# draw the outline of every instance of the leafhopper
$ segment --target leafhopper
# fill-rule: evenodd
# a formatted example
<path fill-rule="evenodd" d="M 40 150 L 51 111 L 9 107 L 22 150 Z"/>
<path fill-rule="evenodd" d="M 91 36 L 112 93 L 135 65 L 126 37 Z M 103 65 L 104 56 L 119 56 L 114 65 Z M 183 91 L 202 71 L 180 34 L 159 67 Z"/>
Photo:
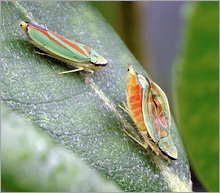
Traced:
<path fill-rule="evenodd" d="M 128 70 L 126 82 L 126 86 L 127 106 L 124 102 L 124 107 L 120 106 L 122 108 L 129 114 L 136 126 L 139 132 L 143 138 L 144 142 L 137 140 L 137 137 L 133 134 L 130 133 L 125 130 L 124 131 L 127 135 L 147 150 L 148 145 L 157 155 L 161 155 L 166 160 L 174 159 L 174 160 L 178 158 L 178 154 L 171 135 L 170 133 L 171 121 L 171 117 L 168 100 L 165 94 L 159 86 L 151 80 L 144 76 L 134 72 L 132 66 L 128 64 Z"/>
<path fill-rule="evenodd" d="M 87 46 L 68 39 L 60 35 L 50 31 L 45 28 L 30 22 L 21 21 L 19 24 L 24 31 L 27 37 L 33 45 L 43 51 L 43 53 L 37 52 L 36 53 L 43 55 L 49 56 L 64 62 L 68 64 L 68 66 L 75 68 L 75 69 L 68 71 L 60 72 L 59 74 L 69 73 L 79 71 L 84 71 L 93 74 L 94 70 L 98 70 L 107 65 L 107 60 L 100 55 L 93 49 Z"/>

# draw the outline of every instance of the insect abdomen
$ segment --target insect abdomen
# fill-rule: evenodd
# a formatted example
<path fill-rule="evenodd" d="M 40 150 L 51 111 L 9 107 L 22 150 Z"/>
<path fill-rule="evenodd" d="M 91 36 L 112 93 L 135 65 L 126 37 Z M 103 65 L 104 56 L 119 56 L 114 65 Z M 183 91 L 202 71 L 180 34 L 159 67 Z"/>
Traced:
<path fill-rule="evenodd" d="M 130 114 L 134 122 L 138 128 L 138 129 L 142 130 L 146 130 L 146 128 L 145 126 L 142 112 L 141 103 L 140 87 L 137 83 L 136 85 L 129 86 L 127 92 L 127 101 L 128 107 L 130 110 Z"/>

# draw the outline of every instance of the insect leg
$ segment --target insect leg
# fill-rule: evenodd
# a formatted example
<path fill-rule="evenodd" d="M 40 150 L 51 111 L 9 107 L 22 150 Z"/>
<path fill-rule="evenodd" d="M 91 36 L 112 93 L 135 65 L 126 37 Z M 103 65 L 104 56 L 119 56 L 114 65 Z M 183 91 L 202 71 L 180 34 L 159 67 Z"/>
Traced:
<path fill-rule="evenodd" d="M 76 67 L 78 68 L 73 70 L 60 72 L 59 71 L 58 75 L 69 73 L 80 71 L 84 70 L 84 68 L 82 67 Z"/>
<path fill-rule="evenodd" d="M 92 73 L 91 74 L 87 76 L 90 76 L 95 73 L 94 72 L 93 70 L 88 68 L 87 68 L 82 69 L 86 72 Z"/>
<path fill-rule="evenodd" d="M 135 136 L 133 133 L 133 135 L 129 133 L 124 129 L 122 131 L 124 132 L 131 138 L 145 149 L 147 149 L 148 145 L 149 145 L 152 150 L 158 155 L 158 152 L 156 150 L 155 144 L 152 142 L 146 137 L 145 138 L 146 134 L 147 133 L 140 133 L 144 139 L 144 143 L 139 140 L 136 139 L 137 135 L 139 137 L 136 133 Z M 130 115 L 129 110 L 127 106 L 123 100 L 122 103 L 123 106 L 119 105 L 118 106 L 127 113 L 129 114 L 127 115 Z"/>
<path fill-rule="evenodd" d="M 137 139 L 136 138 L 137 136 L 133 136 L 133 135 L 126 131 L 126 129 L 121 130 L 132 139 L 140 145 L 145 149 L 147 149 L 148 145 L 147 143 L 143 143 L 141 142 Z M 138 136 L 138 137 L 139 137 L 140 136 Z"/>
<path fill-rule="evenodd" d="M 129 110 L 127 106 L 123 100 L 122 103 L 123 106 L 122 106 L 119 104 L 118 106 L 123 110 L 129 115 L 130 115 Z"/>
<path fill-rule="evenodd" d="M 36 54 L 49 56 L 52 57 L 48 54 L 43 52 L 34 51 Z"/>

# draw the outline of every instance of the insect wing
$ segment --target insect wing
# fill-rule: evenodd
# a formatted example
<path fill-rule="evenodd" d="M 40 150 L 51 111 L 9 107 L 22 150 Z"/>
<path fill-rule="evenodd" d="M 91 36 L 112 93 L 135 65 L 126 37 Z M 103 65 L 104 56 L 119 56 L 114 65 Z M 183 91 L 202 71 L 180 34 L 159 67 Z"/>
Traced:
<path fill-rule="evenodd" d="M 164 92 L 163 91 L 155 82 L 151 81 L 151 91 L 153 95 L 153 100 L 155 103 L 157 107 L 158 115 L 159 113 L 159 123 L 162 128 L 169 132 L 171 124 L 171 115 L 168 100 Z"/>
<path fill-rule="evenodd" d="M 145 125 L 150 136 L 153 141 L 156 142 L 158 141 L 158 137 L 160 134 L 160 130 L 158 126 L 157 113 L 154 102 L 153 101 L 153 96 L 152 94 L 149 80 L 145 77 L 137 73 L 138 81 L 141 87 L 142 103 L 142 111 Z"/>
<path fill-rule="evenodd" d="M 53 32 L 51 32 L 45 29 L 46 28 L 39 27 L 36 25 L 32 25 L 32 23 L 28 23 L 27 28 L 27 32 L 29 36 L 35 43 L 37 47 L 41 47 L 45 48 L 42 50 L 48 50 L 50 54 L 53 53 L 52 55 L 60 57 L 71 61 L 80 62 L 88 62 L 89 55 L 90 49 L 89 47 L 67 39 Z"/>
<path fill-rule="evenodd" d="M 139 74 L 137 74 L 138 80 L 142 88 L 142 110 L 145 123 L 146 126 L 149 134 L 152 139 L 155 143 L 158 143 L 158 145 L 162 152 L 163 152 L 167 155 L 172 159 L 177 159 L 178 157 L 177 149 L 176 148 L 171 135 L 170 132 L 171 121 L 171 117 L 168 100 L 165 94 L 162 90 L 157 84 L 145 77 Z"/>

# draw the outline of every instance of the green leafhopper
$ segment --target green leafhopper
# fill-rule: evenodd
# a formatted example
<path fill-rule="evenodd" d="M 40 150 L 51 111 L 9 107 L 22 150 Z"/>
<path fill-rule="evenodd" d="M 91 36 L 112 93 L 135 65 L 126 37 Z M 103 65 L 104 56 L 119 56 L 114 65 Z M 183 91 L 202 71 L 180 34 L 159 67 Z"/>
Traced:
<path fill-rule="evenodd" d="M 60 35 L 50 31 L 42 27 L 30 22 L 21 21 L 19 24 L 23 29 L 31 43 L 44 52 L 45 53 L 41 53 L 37 52 L 38 54 L 45 55 L 55 58 L 66 63 L 71 67 L 75 67 L 76 69 L 59 73 L 60 74 L 74 72 L 78 71 L 82 71 L 88 72 L 93 74 L 95 72 L 92 70 L 97 70 L 107 65 L 107 60 L 100 55 L 96 53 L 93 49 L 87 46 L 68 39 Z"/>
<path fill-rule="evenodd" d="M 125 108 L 121 107 L 123 109 L 128 113 L 136 125 L 139 132 L 143 138 L 144 142 L 137 140 L 138 137 L 133 134 L 131 134 L 124 130 L 126 134 L 139 144 L 146 149 L 149 146 L 157 155 L 161 155 L 166 160 L 170 161 L 170 159 L 178 159 L 178 154 L 170 133 L 171 121 L 171 116 L 168 102 L 167 98 L 165 94 L 159 86 L 151 80 L 144 76 L 134 72 L 132 67 L 129 63 L 126 84 L 127 105 L 123 103 Z"/>

